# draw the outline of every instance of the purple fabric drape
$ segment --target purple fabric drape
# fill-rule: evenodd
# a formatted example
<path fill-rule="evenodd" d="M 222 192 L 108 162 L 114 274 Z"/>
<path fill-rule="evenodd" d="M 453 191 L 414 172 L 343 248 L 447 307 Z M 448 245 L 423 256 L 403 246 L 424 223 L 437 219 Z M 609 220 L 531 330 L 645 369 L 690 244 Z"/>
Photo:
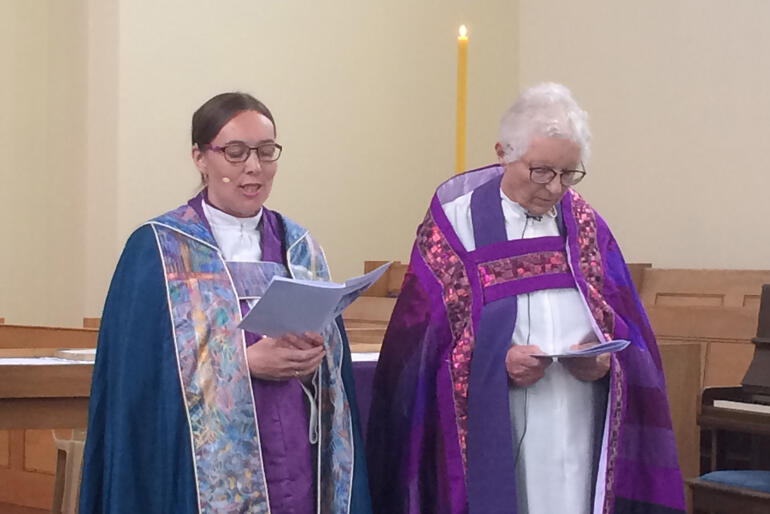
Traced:
<path fill-rule="evenodd" d="M 494 468 L 465 463 L 468 426 L 468 386 L 474 347 L 479 331 L 484 298 L 477 268 L 479 252 L 488 252 L 496 244 L 478 249 L 476 256 L 462 247 L 440 205 L 500 176 L 502 168 L 489 167 L 459 175 L 440 186 L 418 231 L 409 267 L 385 337 L 375 377 L 367 446 L 374 511 L 383 514 L 467 513 L 472 490 L 467 472 Z M 633 341 L 628 348 L 612 357 L 609 385 L 607 444 L 603 448 L 604 469 L 597 489 L 603 513 L 671 514 L 684 512 L 683 486 L 677 461 L 661 363 L 654 335 L 634 288 L 620 249 L 605 222 L 577 193 L 568 190 L 560 203 L 560 218 L 564 225 L 568 271 L 585 300 L 599 334 Z M 498 247 L 489 257 L 500 258 Z"/>

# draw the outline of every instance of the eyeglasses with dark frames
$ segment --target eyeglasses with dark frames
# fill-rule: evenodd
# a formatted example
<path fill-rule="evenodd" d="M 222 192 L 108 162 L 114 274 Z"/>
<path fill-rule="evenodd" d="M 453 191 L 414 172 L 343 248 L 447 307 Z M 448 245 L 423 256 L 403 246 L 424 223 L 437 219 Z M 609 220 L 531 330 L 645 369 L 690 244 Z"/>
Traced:
<path fill-rule="evenodd" d="M 533 183 L 540 184 L 549 184 L 558 174 L 560 177 L 560 182 L 565 187 L 570 187 L 576 185 L 583 179 L 586 174 L 586 170 L 566 169 L 558 170 L 548 166 L 529 166 L 530 174 L 530 179 Z"/>
<path fill-rule="evenodd" d="M 226 160 L 231 163 L 242 163 L 248 160 L 252 151 L 255 152 L 260 163 L 272 163 L 278 160 L 282 151 L 282 146 L 274 142 L 265 142 L 252 147 L 241 141 L 235 141 L 220 147 L 208 144 L 204 146 L 213 151 L 221 152 Z"/>

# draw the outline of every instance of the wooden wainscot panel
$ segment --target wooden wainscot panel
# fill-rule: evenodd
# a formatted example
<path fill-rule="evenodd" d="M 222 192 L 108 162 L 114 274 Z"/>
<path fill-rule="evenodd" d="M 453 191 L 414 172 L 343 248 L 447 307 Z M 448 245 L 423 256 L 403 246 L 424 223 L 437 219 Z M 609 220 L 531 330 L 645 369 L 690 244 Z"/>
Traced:
<path fill-rule="evenodd" d="M 750 308 L 724 307 L 720 308 L 708 307 L 678 307 L 648 306 L 646 309 L 652 326 L 661 347 L 677 343 L 691 344 L 700 347 L 701 357 L 700 379 L 701 387 L 738 385 L 746 372 L 754 350 L 751 340 L 755 333 L 757 312 Z"/>
<path fill-rule="evenodd" d="M 699 475 L 699 429 L 697 425 L 697 412 L 700 401 L 700 374 L 701 350 L 699 346 L 685 343 L 674 343 L 666 345 L 661 345 L 660 350 L 666 383 L 674 433 L 676 441 L 679 462 L 684 478 L 691 478 Z"/>
<path fill-rule="evenodd" d="M 25 430 L 12 430 L 8 432 L 10 436 L 10 445 L 9 466 L 0 469 L 0 504 L 9 504 L 38 509 L 50 509 L 52 499 L 54 476 L 49 473 L 32 472 L 25 470 Z"/>
<path fill-rule="evenodd" d="M 657 336 L 661 338 L 685 340 L 749 342 L 755 335 L 758 311 L 748 308 L 673 307 L 645 306 L 646 310 L 652 326 Z"/>
<path fill-rule="evenodd" d="M 24 507 L 31 509 L 39 509 L 50 512 L 52 502 L 54 485 L 54 476 L 49 474 L 29 472 L 21 470 L 13 470 L 0 469 L 0 506 L 8 505 Z M 20 507 L 17 512 L 27 512 Z"/>
<path fill-rule="evenodd" d="M 0 467 L 8 467 L 10 463 L 10 441 L 9 432 L 6 430 L 2 430 L 0 433 Z"/>
<path fill-rule="evenodd" d="M 762 283 L 770 283 L 770 270 L 718 270 L 696 269 L 670 269 L 648 268 L 643 271 L 643 286 L 639 293 L 645 306 L 654 306 L 739 307 L 758 309 L 758 301 Z"/>
<path fill-rule="evenodd" d="M 24 443 L 24 463 L 23 467 L 25 471 L 36 472 L 41 472 L 54 475 L 56 470 L 56 461 L 57 451 L 54 445 L 52 429 L 36 429 L 34 430 L 25 430 Z"/>
<path fill-rule="evenodd" d="M 705 358 L 703 383 L 703 387 L 733 386 L 740 385 L 754 354 L 754 344 L 711 342 L 707 344 L 707 353 Z"/>

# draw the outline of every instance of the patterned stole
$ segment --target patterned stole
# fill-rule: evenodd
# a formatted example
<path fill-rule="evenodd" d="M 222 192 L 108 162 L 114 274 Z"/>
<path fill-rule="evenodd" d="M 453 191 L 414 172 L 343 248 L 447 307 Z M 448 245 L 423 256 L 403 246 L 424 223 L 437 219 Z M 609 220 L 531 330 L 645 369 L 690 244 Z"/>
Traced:
<path fill-rule="evenodd" d="M 476 249 L 468 254 L 480 281 L 483 301 L 470 368 L 468 391 L 467 444 L 467 489 L 470 514 L 493 514 L 516 513 L 515 461 L 508 398 L 508 378 L 504 363 L 516 323 L 517 311 L 517 295 L 545 289 L 576 287 L 568 265 L 564 237 L 558 236 L 508 241 L 500 195 L 500 178 L 496 178 L 475 189 L 471 198 L 471 211 Z"/>
<path fill-rule="evenodd" d="M 163 218 L 152 224 L 160 248 L 166 280 L 183 397 L 188 414 L 197 483 L 200 513 L 233 512 L 268 513 L 269 509 L 266 480 L 263 472 L 260 443 L 242 332 L 236 327 L 241 318 L 238 299 L 229 273 L 216 248 L 162 224 Z"/>
<path fill-rule="evenodd" d="M 224 261 L 208 228 L 191 206 L 185 205 L 149 222 L 155 233 L 164 268 L 182 392 L 188 415 L 198 492 L 199 512 L 204 513 L 235 512 L 266 513 L 270 511 L 250 375 L 247 364 L 243 331 L 236 327 L 241 319 L 239 300 L 261 297 L 272 276 L 289 274 L 283 265 L 275 262 L 241 263 Z M 318 399 L 320 416 L 319 443 L 318 512 L 348 512 L 353 472 L 352 421 L 340 373 L 343 355 L 342 337 L 337 325 L 333 323 L 323 331 L 327 354 L 319 369 Z M 292 277 L 321 280 L 329 278 L 322 252 L 304 229 L 285 219 L 289 266 Z"/>

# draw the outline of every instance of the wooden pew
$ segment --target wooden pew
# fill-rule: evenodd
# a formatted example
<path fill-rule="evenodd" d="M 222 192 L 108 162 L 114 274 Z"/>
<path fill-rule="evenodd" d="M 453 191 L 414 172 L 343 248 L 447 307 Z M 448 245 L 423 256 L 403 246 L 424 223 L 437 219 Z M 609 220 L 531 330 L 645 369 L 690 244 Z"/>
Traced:
<path fill-rule="evenodd" d="M 385 297 L 394 298 L 398 296 L 408 265 L 394 260 L 381 278 L 362 294 L 363 296 L 372 297 Z M 390 261 L 364 261 L 364 272 L 367 273 Z"/>
<path fill-rule="evenodd" d="M 7 508 L 51 510 L 57 459 L 51 428 L 85 427 L 91 370 L 91 365 L 61 365 L 39 366 L 3 365 L 0 369 L 0 512 Z M 95 347 L 97 330 L 91 329 L 79 329 L 6 325 L 0 326 L 0 357 L 53 356 L 59 348 Z M 70 438 L 70 430 L 57 431 L 57 437 Z"/>
<path fill-rule="evenodd" d="M 342 313 L 352 352 L 375 352 L 379 351 L 389 321 L 407 268 L 406 264 L 395 261 L 379 279 Z M 368 272 L 390 261 L 364 261 L 364 271 Z"/>

